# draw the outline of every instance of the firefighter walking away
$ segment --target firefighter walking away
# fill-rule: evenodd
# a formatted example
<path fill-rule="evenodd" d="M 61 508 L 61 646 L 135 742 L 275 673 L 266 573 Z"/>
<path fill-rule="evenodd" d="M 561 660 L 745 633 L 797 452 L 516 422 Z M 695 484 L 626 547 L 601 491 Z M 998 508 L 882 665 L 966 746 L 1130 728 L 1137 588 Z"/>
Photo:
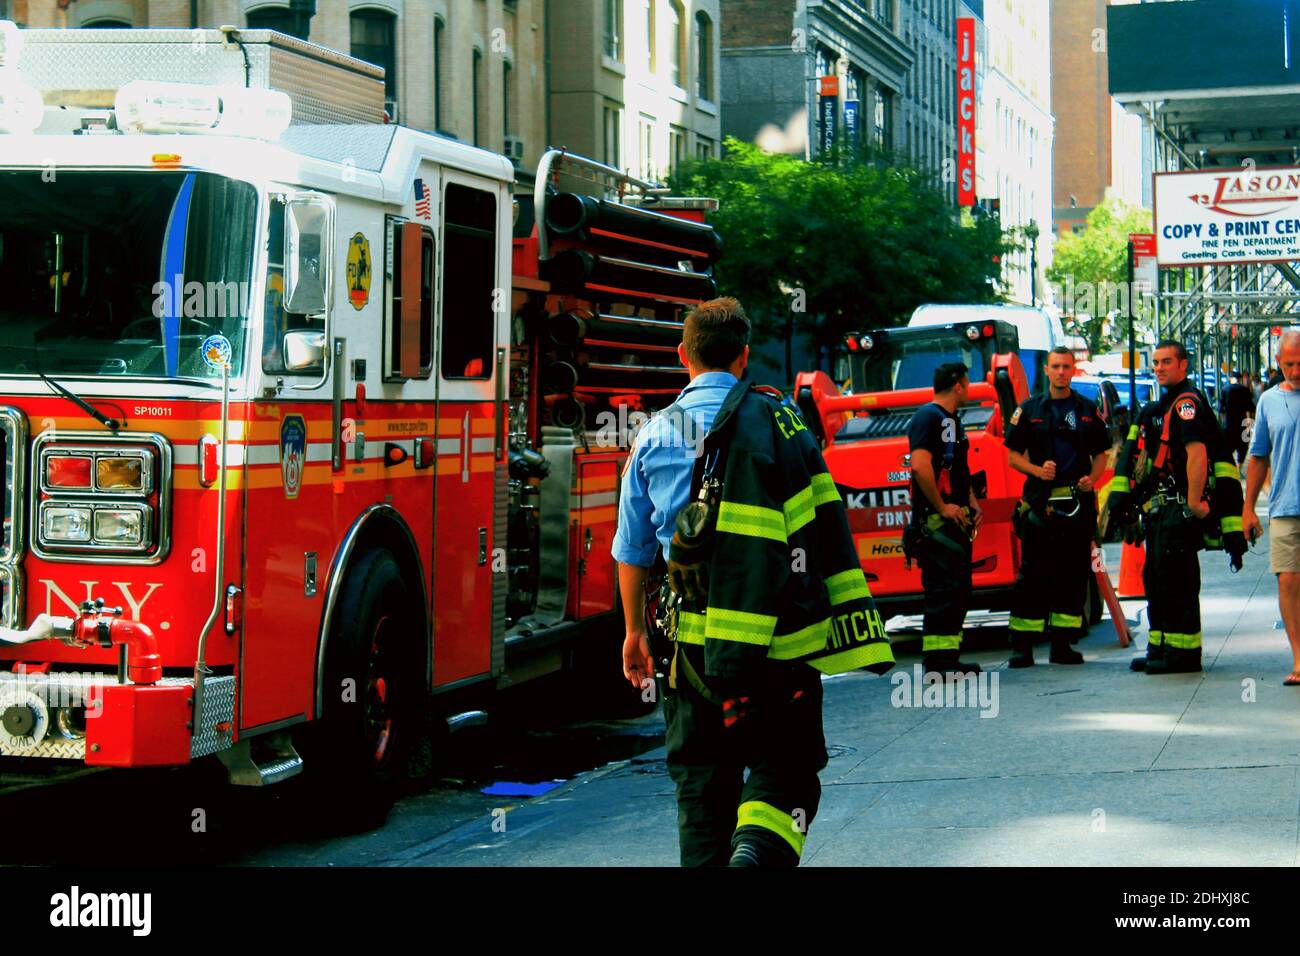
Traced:
<path fill-rule="evenodd" d="M 828 762 L 823 734 L 821 676 L 863 667 L 882 674 L 894 664 L 890 647 L 855 551 L 844 506 L 813 437 L 798 414 L 776 391 L 740 380 L 748 354 L 749 321 L 734 298 L 704 303 L 686 317 L 680 354 L 693 380 L 724 371 L 735 378 L 701 445 L 677 465 L 690 473 L 688 503 L 677 513 L 666 567 L 673 611 L 665 628 L 672 643 L 664 696 L 668 770 L 677 787 L 680 850 L 682 865 L 796 866 L 820 800 L 819 772 Z M 654 662 L 632 642 L 625 645 L 625 674 L 638 686 Z M 652 523 L 657 513 L 625 497 L 620 503 L 620 526 Z"/>
<path fill-rule="evenodd" d="M 1034 665 L 1033 644 L 1044 633 L 1050 639 L 1050 662 L 1058 664 L 1083 664 L 1083 656 L 1070 645 L 1084 633 L 1089 578 L 1093 575 L 1091 553 L 1097 517 L 1095 489 L 1105 467 L 1111 438 L 1093 402 L 1070 389 L 1075 366 L 1074 354 L 1066 347 L 1051 350 L 1045 368 L 1050 391 L 1027 399 L 1013 412 L 1004 438 L 1010 466 L 1028 477 L 1012 521 L 1022 546 L 1022 563 L 1013 594 L 1010 620 L 1013 654 L 1008 666 L 1016 669 Z"/>

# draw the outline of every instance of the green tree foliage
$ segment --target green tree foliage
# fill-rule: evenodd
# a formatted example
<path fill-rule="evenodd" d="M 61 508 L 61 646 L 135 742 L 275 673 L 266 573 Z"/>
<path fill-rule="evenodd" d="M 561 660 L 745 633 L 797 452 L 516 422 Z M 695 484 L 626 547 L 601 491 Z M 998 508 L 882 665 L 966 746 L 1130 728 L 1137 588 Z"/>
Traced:
<path fill-rule="evenodd" d="M 755 324 L 755 341 L 764 336 L 789 341 L 793 331 L 809 334 L 816 344 L 837 344 L 847 332 L 904 323 L 917 305 L 932 302 L 993 302 L 998 298 L 991 282 L 1000 272 L 995 258 L 1004 250 L 998 224 L 987 219 L 964 227 L 930 175 L 864 152 L 810 163 L 792 156 L 767 153 L 755 146 L 729 137 L 723 158 L 683 162 L 670 181 L 674 194 L 716 197 L 721 208 L 709 218 L 724 241 L 724 254 L 717 266 L 719 288 L 743 300 Z"/>
<path fill-rule="evenodd" d="M 1082 233 L 1066 233 L 1057 240 L 1052 266 L 1047 271 L 1047 280 L 1053 284 L 1057 304 L 1063 309 L 1067 331 L 1085 337 L 1092 355 L 1105 352 L 1127 334 L 1127 246 L 1129 234 L 1151 232 L 1153 216 L 1146 209 L 1129 205 L 1118 199 L 1108 198 L 1089 212 Z M 1113 321 L 1108 321 L 1108 313 L 1118 312 Z"/>

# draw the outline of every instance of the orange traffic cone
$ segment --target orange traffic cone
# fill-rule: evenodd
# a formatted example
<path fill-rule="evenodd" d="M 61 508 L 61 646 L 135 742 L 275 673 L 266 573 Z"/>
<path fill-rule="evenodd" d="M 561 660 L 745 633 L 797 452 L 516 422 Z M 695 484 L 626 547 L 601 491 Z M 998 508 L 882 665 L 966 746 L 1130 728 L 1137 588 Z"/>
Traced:
<path fill-rule="evenodd" d="M 1142 546 L 1125 543 L 1122 548 L 1118 594 L 1121 598 L 1145 598 L 1143 579 L 1143 572 L 1145 561 L 1145 552 Z"/>

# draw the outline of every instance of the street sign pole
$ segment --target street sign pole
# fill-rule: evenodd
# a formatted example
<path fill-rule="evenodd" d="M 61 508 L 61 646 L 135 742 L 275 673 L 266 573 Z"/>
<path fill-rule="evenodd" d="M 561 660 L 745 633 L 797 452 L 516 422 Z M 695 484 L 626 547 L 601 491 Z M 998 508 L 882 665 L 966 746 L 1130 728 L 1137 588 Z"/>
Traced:
<path fill-rule="evenodd" d="M 1129 323 L 1128 332 L 1128 353 L 1131 422 L 1137 423 L 1138 410 L 1136 394 L 1135 326 L 1134 311 L 1134 284 L 1135 280 L 1134 269 L 1134 244 L 1131 239 L 1127 244 L 1128 256 L 1127 266 L 1129 295 L 1127 296 L 1128 302 Z"/>

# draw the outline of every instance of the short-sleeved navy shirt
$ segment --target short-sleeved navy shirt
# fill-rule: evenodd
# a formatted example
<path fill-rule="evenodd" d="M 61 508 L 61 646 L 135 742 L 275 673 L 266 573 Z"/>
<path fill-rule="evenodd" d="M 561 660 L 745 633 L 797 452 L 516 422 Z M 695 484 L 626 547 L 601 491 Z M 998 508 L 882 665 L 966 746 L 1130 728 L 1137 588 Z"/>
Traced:
<path fill-rule="evenodd" d="M 1094 456 L 1107 450 L 1111 443 L 1109 434 L 1093 402 L 1072 391 L 1065 399 L 1051 399 L 1045 396 L 1036 396 L 1027 400 L 1016 409 L 1007 428 L 1004 443 L 1007 448 L 1026 455 L 1032 464 L 1041 465 L 1049 459 L 1056 463 L 1056 476 L 1049 484 L 1033 476 L 1026 477 L 1025 494 L 1031 496 L 1045 488 L 1071 485 L 1090 473 Z"/>
<path fill-rule="evenodd" d="M 969 444 L 959 417 L 931 401 L 916 411 L 911 419 L 908 435 L 910 452 L 922 449 L 930 451 L 936 481 L 945 502 L 968 505 L 970 492 L 970 474 L 968 460 Z M 914 520 L 923 520 L 935 511 L 918 485 L 914 468 L 911 483 L 912 512 Z M 946 483 L 943 477 L 947 470 Z"/>

